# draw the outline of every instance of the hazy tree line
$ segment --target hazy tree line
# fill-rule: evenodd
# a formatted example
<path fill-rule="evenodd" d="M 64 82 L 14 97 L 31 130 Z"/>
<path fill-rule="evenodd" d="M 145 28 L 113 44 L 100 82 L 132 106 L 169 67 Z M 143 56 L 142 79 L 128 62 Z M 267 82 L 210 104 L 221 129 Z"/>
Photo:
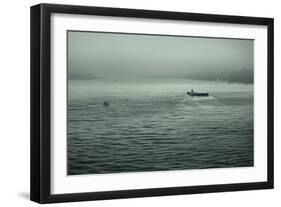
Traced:
<path fill-rule="evenodd" d="M 242 69 L 240 70 L 235 71 L 231 70 L 213 71 L 208 72 L 204 71 L 193 72 L 187 75 L 186 78 L 192 79 L 203 80 L 221 81 L 234 82 L 249 83 L 253 83 L 253 70 L 246 69 Z"/>
<path fill-rule="evenodd" d="M 237 71 L 229 70 L 204 71 L 204 70 L 193 71 L 183 76 L 179 74 L 173 74 L 165 75 L 161 74 L 148 76 L 142 78 L 153 78 L 157 77 L 162 78 L 183 78 L 199 80 L 221 81 L 234 82 L 249 83 L 253 83 L 253 71 L 248 69 L 243 69 L 239 70 L 235 70 Z M 102 78 L 103 80 L 103 77 L 96 76 L 92 74 L 86 73 L 68 73 L 68 79 L 73 80 L 87 80 L 98 79 Z"/>

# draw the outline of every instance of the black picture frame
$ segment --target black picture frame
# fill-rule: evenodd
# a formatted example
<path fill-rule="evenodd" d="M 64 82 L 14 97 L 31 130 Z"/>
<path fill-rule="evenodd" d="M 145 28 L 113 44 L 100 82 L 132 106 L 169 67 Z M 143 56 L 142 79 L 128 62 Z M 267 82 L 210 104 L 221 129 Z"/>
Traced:
<path fill-rule="evenodd" d="M 65 5 L 47 4 L 40 4 L 31 7 L 31 34 L 30 38 L 31 42 L 31 140 L 30 198 L 33 201 L 40 203 L 48 203 L 78 201 L 96 200 L 126 198 L 153 196 L 159 196 L 187 194 L 249 190 L 262 189 L 269 189 L 273 188 L 274 178 L 274 149 L 273 145 L 274 117 L 274 110 L 273 106 L 274 94 L 273 54 L 274 36 L 274 20 L 270 18 L 250 17 L 207 14 L 202 14 L 161 11 L 128 9 Z M 51 145 L 50 141 L 51 113 L 50 115 L 51 100 L 50 79 L 51 81 L 50 66 L 50 46 L 50 31 L 51 33 L 50 16 L 53 13 L 59 13 L 124 17 L 188 21 L 201 22 L 226 23 L 238 24 L 259 25 L 267 26 L 267 56 L 268 60 L 267 65 L 268 82 L 267 87 L 268 96 L 267 99 L 268 109 L 267 125 L 268 129 L 267 134 L 267 181 L 263 182 L 256 182 L 228 184 L 192 186 L 129 190 L 98 192 L 93 192 L 66 194 L 51 194 L 51 179 L 50 174 L 51 166 L 50 153 Z"/>

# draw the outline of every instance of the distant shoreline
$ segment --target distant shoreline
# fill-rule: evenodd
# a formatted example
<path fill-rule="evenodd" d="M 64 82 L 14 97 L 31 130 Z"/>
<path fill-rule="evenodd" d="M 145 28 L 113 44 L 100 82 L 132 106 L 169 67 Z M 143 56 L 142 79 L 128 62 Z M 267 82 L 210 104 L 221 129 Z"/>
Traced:
<path fill-rule="evenodd" d="M 254 82 L 242 81 L 237 81 L 223 80 L 217 80 L 203 79 L 197 79 L 193 78 L 189 80 L 191 80 L 207 81 L 220 82 L 224 82 L 230 84 L 240 83 L 245 84 L 254 84 Z"/>
<path fill-rule="evenodd" d="M 130 82 L 147 81 L 151 82 L 156 81 L 167 81 L 178 80 L 189 81 L 187 80 L 194 81 L 199 81 L 214 82 L 230 84 L 248 84 L 250 85 L 254 83 L 252 82 L 233 81 L 221 80 L 211 80 L 205 79 L 187 78 L 141 78 L 123 79 L 113 79 L 95 78 L 68 78 L 68 81 L 98 81 L 121 82 Z"/>

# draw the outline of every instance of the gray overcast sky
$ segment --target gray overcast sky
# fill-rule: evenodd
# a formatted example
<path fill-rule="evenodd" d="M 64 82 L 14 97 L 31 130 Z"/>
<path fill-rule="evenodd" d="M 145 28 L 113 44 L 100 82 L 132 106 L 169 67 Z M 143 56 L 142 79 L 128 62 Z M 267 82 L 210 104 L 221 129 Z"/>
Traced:
<path fill-rule="evenodd" d="M 228 39 L 206 38 L 184 37 L 144 35 L 109 33 L 81 32 L 74 32 L 68 31 L 68 71 L 70 76 L 91 75 L 98 77 L 111 79 L 122 78 L 176 77 L 185 76 L 190 73 L 199 71 L 206 72 L 224 70 L 239 70 L 244 69 L 253 70 L 253 50 L 254 40 L 248 40 Z"/>

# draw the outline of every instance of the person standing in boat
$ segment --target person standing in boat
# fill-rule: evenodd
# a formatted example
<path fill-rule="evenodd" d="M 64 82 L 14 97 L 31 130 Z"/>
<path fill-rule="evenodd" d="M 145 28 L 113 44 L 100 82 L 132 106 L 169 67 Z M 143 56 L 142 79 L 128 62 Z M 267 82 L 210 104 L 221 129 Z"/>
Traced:
<path fill-rule="evenodd" d="M 192 88 L 191 90 L 191 94 L 193 94 L 194 90 Z"/>

